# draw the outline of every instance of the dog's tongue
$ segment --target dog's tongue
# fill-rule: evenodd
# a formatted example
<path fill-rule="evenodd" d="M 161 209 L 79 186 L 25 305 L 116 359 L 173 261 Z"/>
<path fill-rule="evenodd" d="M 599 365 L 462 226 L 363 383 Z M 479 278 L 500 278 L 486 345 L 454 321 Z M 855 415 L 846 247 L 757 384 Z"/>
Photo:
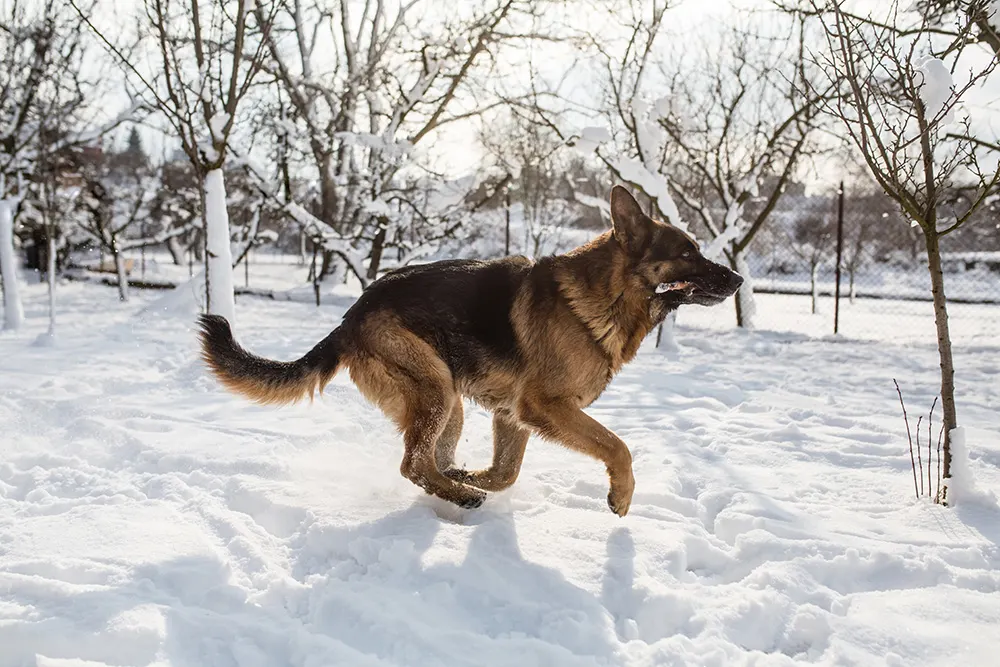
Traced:
<path fill-rule="evenodd" d="M 691 286 L 691 283 L 686 281 L 673 281 L 675 282 L 661 283 L 656 287 L 655 292 L 660 293 L 671 291 L 683 290 Z"/>

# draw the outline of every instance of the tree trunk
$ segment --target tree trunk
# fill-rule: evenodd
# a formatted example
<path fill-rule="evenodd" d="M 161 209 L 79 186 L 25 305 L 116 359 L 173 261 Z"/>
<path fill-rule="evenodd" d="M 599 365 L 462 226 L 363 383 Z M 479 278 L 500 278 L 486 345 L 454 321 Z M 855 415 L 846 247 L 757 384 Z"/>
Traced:
<path fill-rule="evenodd" d="M 811 297 L 811 314 L 817 314 L 818 290 L 818 280 L 819 264 L 817 263 L 812 266 L 810 275 Z"/>
<path fill-rule="evenodd" d="M 179 266 L 183 265 L 184 259 L 184 250 L 182 247 L 178 237 L 173 237 L 167 240 L 167 248 L 175 265 Z"/>
<path fill-rule="evenodd" d="M 4 330 L 17 330 L 23 322 L 24 315 L 17 282 L 16 259 L 13 246 L 13 214 L 10 202 L 6 200 L 0 200 L 0 277 L 2 275 L 4 311 Z"/>
<path fill-rule="evenodd" d="M 233 268 L 230 231 L 223 171 L 219 169 L 212 169 L 205 174 L 203 191 L 206 240 L 206 278 L 207 312 L 224 316 L 232 325 L 235 315 L 235 301 Z"/>
<path fill-rule="evenodd" d="M 128 287 L 128 281 L 126 271 L 124 258 L 117 246 L 117 239 L 112 236 L 111 245 L 111 250 L 115 265 L 118 282 L 119 300 L 122 302 L 128 302 L 129 298 Z"/>
<path fill-rule="evenodd" d="M 669 313 L 659 327 L 657 333 L 657 337 L 655 347 L 669 355 L 676 355 L 679 351 L 674 334 L 676 321 L 677 311 Z"/>
<path fill-rule="evenodd" d="M 727 253 L 731 267 L 744 278 L 744 282 L 738 291 L 734 300 L 736 310 L 737 326 L 751 330 L 755 328 L 755 320 L 756 308 L 751 277 L 744 252 L 736 251 L 731 254 Z"/>
<path fill-rule="evenodd" d="M 855 286 L 855 273 L 853 269 L 849 273 L 849 299 L 851 304 L 853 304 L 855 300 L 856 293 Z"/>
<path fill-rule="evenodd" d="M 943 464 L 942 476 L 946 480 L 951 477 L 951 463 L 950 432 L 958 426 L 954 387 L 954 369 L 947 309 L 947 300 L 945 294 L 938 233 L 932 228 L 925 231 L 928 268 L 930 272 L 941 372 L 941 399 L 944 425 Z M 943 494 L 948 490 L 945 486 Z"/>
<path fill-rule="evenodd" d="M 47 225 L 47 241 L 48 245 L 47 270 L 47 275 L 49 306 L 49 315 L 50 319 L 48 332 L 48 336 L 51 341 L 55 337 L 55 321 L 56 317 L 55 312 L 56 268 L 56 253 L 55 230 L 51 225 Z"/>
<path fill-rule="evenodd" d="M 373 281 L 377 279 L 378 271 L 382 256 L 387 232 L 386 226 L 382 223 L 373 241 L 370 256 L 369 267 L 367 273 L 367 277 L 369 281 Z"/>

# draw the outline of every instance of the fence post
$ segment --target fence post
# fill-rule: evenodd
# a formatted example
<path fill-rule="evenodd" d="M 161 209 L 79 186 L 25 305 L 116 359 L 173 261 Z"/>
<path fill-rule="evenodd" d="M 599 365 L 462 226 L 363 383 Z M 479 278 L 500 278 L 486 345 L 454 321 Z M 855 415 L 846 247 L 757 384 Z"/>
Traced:
<path fill-rule="evenodd" d="M 505 256 L 510 256 L 510 207 L 511 203 L 509 183 L 505 188 Z"/>
<path fill-rule="evenodd" d="M 838 200 L 837 237 L 835 279 L 835 301 L 834 324 L 834 334 L 839 333 L 839 308 L 841 276 L 842 249 L 843 243 L 843 219 L 844 197 L 844 184 L 842 180 L 839 185 Z"/>

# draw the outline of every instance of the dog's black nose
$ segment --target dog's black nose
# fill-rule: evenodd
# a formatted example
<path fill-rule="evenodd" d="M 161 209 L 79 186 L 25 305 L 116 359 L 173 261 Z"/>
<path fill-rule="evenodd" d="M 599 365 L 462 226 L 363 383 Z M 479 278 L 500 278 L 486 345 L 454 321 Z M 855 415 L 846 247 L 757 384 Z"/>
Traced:
<path fill-rule="evenodd" d="M 733 272 L 732 283 L 734 290 L 738 289 L 744 283 L 744 278 L 740 274 Z"/>

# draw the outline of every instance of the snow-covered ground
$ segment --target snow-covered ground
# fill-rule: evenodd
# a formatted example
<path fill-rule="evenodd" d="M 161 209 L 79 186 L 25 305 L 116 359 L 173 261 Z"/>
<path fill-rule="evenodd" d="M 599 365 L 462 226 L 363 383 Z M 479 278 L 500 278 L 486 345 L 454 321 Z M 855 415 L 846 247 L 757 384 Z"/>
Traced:
<path fill-rule="evenodd" d="M 809 338 L 790 324 L 783 333 L 724 329 L 709 308 L 681 311 L 677 359 L 645 347 L 589 411 L 629 442 L 635 457 L 636 494 L 629 516 L 619 520 L 606 507 L 606 479 L 599 464 L 532 438 L 518 484 L 477 511 L 461 512 L 429 498 L 399 475 L 400 438 L 341 373 L 317 402 L 277 409 L 254 406 L 223 392 L 197 361 L 192 311 L 148 312 L 144 307 L 165 294 L 133 290 L 133 303 L 119 305 L 114 288 L 66 282 L 59 287 L 57 341 L 50 349 L 30 345 L 46 326 L 44 285 L 24 287 L 26 327 L 0 336 L 0 667 L 109 665 L 262 666 L 669 665 L 993 665 L 1000 646 L 1000 511 L 986 507 L 942 508 L 914 499 L 908 452 L 892 378 L 900 380 L 912 415 L 929 407 L 938 375 L 935 349 L 895 327 L 884 342 Z M 960 420 L 966 426 L 973 470 L 981 487 L 1000 493 L 1000 346 L 974 336 L 956 349 Z M 255 351 L 283 359 L 297 357 L 334 326 L 351 297 L 337 292 L 323 306 L 238 297 L 238 337 Z M 481 466 L 489 457 L 489 416 L 470 405 L 458 461 Z M 806 297 L 763 298 L 761 326 L 781 324 L 781 311 L 807 303 Z"/>

